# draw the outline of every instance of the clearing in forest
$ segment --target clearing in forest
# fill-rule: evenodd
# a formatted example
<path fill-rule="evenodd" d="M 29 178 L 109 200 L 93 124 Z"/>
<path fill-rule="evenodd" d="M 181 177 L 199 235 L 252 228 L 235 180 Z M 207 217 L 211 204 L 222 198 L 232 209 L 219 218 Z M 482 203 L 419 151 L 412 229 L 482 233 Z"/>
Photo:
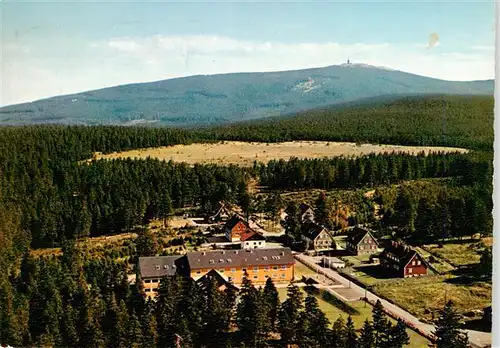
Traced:
<path fill-rule="evenodd" d="M 185 162 L 189 164 L 202 163 L 252 165 L 254 161 L 266 163 L 274 159 L 283 159 L 287 160 L 293 157 L 302 158 L 317 158 L 341 156 L 359 156 L 374 153 L 404 152 L 414 154 L 422 152 L 459 152 L 464 153 L 469 151 L 463 148 L 441 147 L 386 145 L 360 144 L 344 142 L 306 141 L 299 141 L 275 143 L 242 142 L 232 141 L 224 141 L 217 143 L 198 143 L 187 145 L 179 145 L 164 147 L 140 149 L 108 154 L 96 153 L 92 159 L 105 159 L 126 158 L 145 159 L 149 157 L 167 161 L 172 160 L 176 162 Z"/>

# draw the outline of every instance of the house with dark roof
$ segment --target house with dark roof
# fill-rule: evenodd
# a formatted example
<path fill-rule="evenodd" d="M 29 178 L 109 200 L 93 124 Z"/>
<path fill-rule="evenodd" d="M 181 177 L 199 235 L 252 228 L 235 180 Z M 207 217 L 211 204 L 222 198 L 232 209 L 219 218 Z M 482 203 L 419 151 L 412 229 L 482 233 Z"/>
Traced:
<path fill-rule="evenodd" d="M 168 276 L 172 276 L 176 274 L 185 267 L 182 255 L 178 255 L 174 256 L 143 257 L 139 258 L 138 266 L 140 277 L 143 282 L 146 295 L 150 297 L 156 295 L 156 291 L 162 278 Z"/>
<path fill-rule="evenodd" d="M 346 240 L 346 250 L 355 255 L 369 254 L 373 254 L 378 252 L 379 245 L 376 239 L 373 235 L 370 230 L 362 227 L 355 227 L 349 234 Z"/>
<path fill-rule="evenodd" d="M 249 231 L 250 227 L 239 215 L 235 214 L 224 224 L 223 231 L 225 235 L 227 240 L 233 242 L 241 242 L 241 235 Z"/>
<path fill-rule="evenodd" d="M 255 284 L 265 284 L 267 278 L 272 278 L 275 283 L 288 283 L 293 280 L 295 261 L 290 248 L 277 248 L 273 249 L 222 250 L 202 251 L 190 252 L 186 254 L 186 259 L 188 267 L 188 275 L 196 281 L 210 271 L 215 270 L 228 281 L 236 285 L 241 284 L 245 274 L 248 274 L 249 279 Z"/>
<path fill-rule="evenodd" d="M 305 203 L 301 203 L 299 207 L 301 221 L 304 222 L 310 222 L 314 221 L 315 216 L 314 215 L 314 211 L 311 207 L 311 206 Z"/>
<path fill-rule="evenodd" d="M 335 243 L 333 238 L 330 232 L 326 228 L 315 223 L 303 223 L 302 228 L 301 238 L 304 242 L 308 250 L 311 249 L 316 251 L 320 251 L 329 250 L 335 247 Z"/>
<path fill-rule="evenodd" d="M 426 261 L 423 256 L 409 246 L 398 242 L 392 241 L 390 245 L 385 248 L 380 258 L 380 265 L 386 272 L 394 274 L 397 277 L 411 277 L 427 275 L 428 273 L 429 265 Z"/>

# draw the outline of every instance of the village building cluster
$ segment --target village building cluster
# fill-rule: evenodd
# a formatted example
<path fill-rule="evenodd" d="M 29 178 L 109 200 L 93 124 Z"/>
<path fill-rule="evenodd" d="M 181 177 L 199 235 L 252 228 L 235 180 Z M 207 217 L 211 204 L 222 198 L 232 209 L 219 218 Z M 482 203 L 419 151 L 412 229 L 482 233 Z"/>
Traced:
<path fill-rule="evenodd" d="M 139 276 L 143 283 L 146 296 L 155 297 L 162 278 L 177 275 L 190 278 L 202 285 L 213 279 L 220 289 L 240 286 L 245 276 L 256 285 L 263 285 L 269 277 L 276 283 L 289 283 L 295 279 L 295 261 L 292 251 L 289 247 L 269 247 L 263 234 L 254 230 L 239 214 L 233 212 L 221 203 L 216 213 L 205 220 L 211 223 L 221 224 L 221 234 L 206 238 L 209 240 L 201 247 L 213 249 L 188 252 L 184 255 L 151 257 L 139 257 Z M 393 241 L 383 249 L 372 231 L 364 227 L 356 226 L 349 231 L 346 240 L 345 251 L 349 255 L 370 255 L 371 259 L 377 259 L 380 263 L 379 267 L 387 274 L 401 278 L 427 275 L 430 266 L 417 251 L 402 243 Z M 324 267 L 333 268 L 344 268 L 346 264 L 343 260 L 330 254 L 338 249 L 334 237 L 334 232 L 315 222 L 314 210 L 308 205 L 304 203 L 299 206 L 301 223 L 301 239 L 306 251 L 312 251 L 316 253 L 329 252 L 320 260 Z"/>

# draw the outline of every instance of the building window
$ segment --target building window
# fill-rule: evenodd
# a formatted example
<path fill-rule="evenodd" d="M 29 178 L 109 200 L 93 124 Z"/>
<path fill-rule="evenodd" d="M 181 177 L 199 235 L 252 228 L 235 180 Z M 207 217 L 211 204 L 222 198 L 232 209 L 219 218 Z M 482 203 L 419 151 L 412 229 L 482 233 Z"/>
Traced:
<path fill-rule="evenodd" d="M 201 271 L 199 270 L 195 273 L 197 274 L 201 274 Z"/>
<path fill-rule="evenodd" d="M 412 268 L 408 268 L 408 273 L 412 273 Z"/>
<path fill-rule="evenodd" d="M 265 274 L 265 278 L 268 278 L 270 276 L 266 275 Z"/>
<path fill-rule="evenodd" d="M 253 267 L 253 271 L 256 272 L 258 271 L 258 267 Z"/>
<path fill-rule="evenodd" d="M 224 273 L 224 269 L 220 269 L 219 271 L 220 273 Z"/>
<path fill-rule="evenodd" d="M 157 291 L 159 289 L 157 288 L 153 288 L 152 291 Z"/>
<path fill-rule="evenodd" d="M 145 280 L 145 283 L 151 283 L 151 280 L 147 279 L 149 280 Z"/>
<path fill-rule="evenodd" d="M 145 292 L 150 292 L 151 291 L 148 287 L 147 289 L 146 287 Z"/>
<path fill-rule="evenodd" d="M 421 261 L 417 261 L 417 265 L 421 265 Z"/>
<path fill-rule="evenodd" d="M 258 279 L 258 277 L 259 276 L 255 275 L 254 274 L 253 279 Z"/>
<path fill-rule="evenodd" d="M 246 272 L 247 270 L 248 269 L 244 268 L 243 267 L 242 272 Z"/>
<path fill-rule="evenodd" d="M 283 273 L 281 275 L 282 278 L 285 278 L 286 275 Z"/>
<path fill-rule="evenodd" d="M 267 271 L 269 270 L 269 266 L 264 266 L 264 270 Z"/>
<path fill-rule="evenodd" d="M 160 270 L 161 269 L 160 265 L 156 265 L 156 270 Z"/>
<path fill-rule="evenodd" d="M 287 267 L 286 265 L 283 265 L 282 264 L 281 269 L 285 270 Z"/>
<path fill-rule="evenodd" d="M 273 266 L 273 270 L 278 270 L 278 266 Z"/>
<path fill-rule="evenodd" d="M 234 272 L 232 273 L 236 272 L 236 268 L 231 268 L 231 272 Z"/>
<path fill-rule="evenodd" d="M 277 278 L 277 274 L 273 274 L 272 277 L 273 278 Z"/>
<path fill-rule="evenodd" d="M 158 283 L 159 280 L 158 279 L 154 279 L 153 278 L 152 283 Z"/>

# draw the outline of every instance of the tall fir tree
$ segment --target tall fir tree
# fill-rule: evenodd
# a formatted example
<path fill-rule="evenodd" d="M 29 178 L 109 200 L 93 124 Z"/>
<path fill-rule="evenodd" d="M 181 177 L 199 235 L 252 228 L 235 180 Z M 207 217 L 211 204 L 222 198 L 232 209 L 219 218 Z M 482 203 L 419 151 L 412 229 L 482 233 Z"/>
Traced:
<path fill-rule="evenodd" d="M 359 348 L 375 348 L 375 339 L 373 331 L 373 328 L 370 322 L 366 319 L 361 330 L 359 340 L 358 339 L 358 344 Z"/>
<path fill-rule="evenodd" d="M 287 293 L 287 298 L 283 303 L 279 312 L 279 330 L 283 344 L 295 344 L 298 340 L 298 335 L 302 330 L 301 325 L 302 327 L 303 321 L 301 315 L 303 304 L 303 296 L 301 290 L 295 285 L 292 283 L 288 286 Z"/>
<path fill-rule="evenodd" d="M 440 316 L 436 323 L 436 330 L 434 334 L 437 338 L 436 342 L 437 348 L 464 348 L 468 347 L 468 335 L 460 330 L 460 317 L 454 308 L 452 301 L 448 301 L 444 307 L 440 312 Z"/>
<path fill-rule="evenodd" d="M 269 330 L 273 331 L 276 329 L 280 304 L 279 295 L 277 290 L 271 277 L 268 277 L 265 286 L 263 290 L 263 298 L 268 308 Z"/>
<path fill-rule="evenodd" d="M 351 316 L 349 316 L 346 322 L 344 335 L 345 339 L 345 347 L 357 347 L 358 345 L 358 338 L 354 324 Z"/>
<path fill-rule="evenodd" d="M 373 329 L 375 341 L 375 347 L 381 347 L 387 344 L 389 339 L 389 335 L 391 330 L 391 325 L 387 318 L 380 300 L 377 300 L 376 304 L 374 305 L 372 313 L 373 321 Z"/>
<path fill-rule="evenodd" d="M 396 325 L 392 327 L 389 340 L 388 345 L 389 348 L 401 348 L 406 345 L 410 344 L 410 340 L 408 335 L 406 331 L 406 326 L 404 322 L 400 319 L 399 318 Z"/>

